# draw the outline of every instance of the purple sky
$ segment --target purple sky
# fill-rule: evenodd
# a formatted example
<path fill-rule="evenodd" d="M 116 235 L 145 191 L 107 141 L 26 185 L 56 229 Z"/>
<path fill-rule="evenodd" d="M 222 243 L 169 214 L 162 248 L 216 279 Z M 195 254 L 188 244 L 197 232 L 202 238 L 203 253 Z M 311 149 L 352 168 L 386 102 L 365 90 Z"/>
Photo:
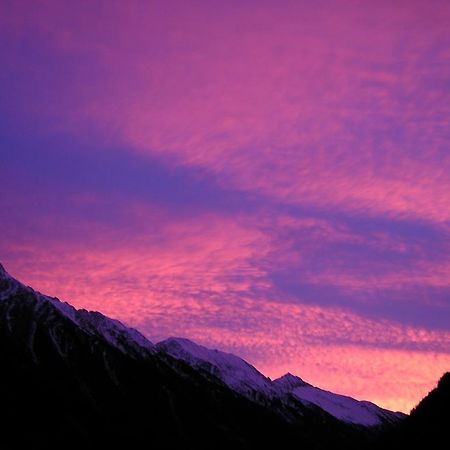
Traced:
<path fill-rule="evenodd" d="M 177 334 L 242 355 L 270 377 L 290 371 L 317 385 L 396 409 L 408 410 L 430 389 L 450 363 L 450 6 L 447 1 L 160 1 L 3 1 L 0 5 L 0 93 L 1 219 L 0 260 L 11 274 L 41 290 L 84 308 L 98 309 L 140 329 L 153 340 Z"/>

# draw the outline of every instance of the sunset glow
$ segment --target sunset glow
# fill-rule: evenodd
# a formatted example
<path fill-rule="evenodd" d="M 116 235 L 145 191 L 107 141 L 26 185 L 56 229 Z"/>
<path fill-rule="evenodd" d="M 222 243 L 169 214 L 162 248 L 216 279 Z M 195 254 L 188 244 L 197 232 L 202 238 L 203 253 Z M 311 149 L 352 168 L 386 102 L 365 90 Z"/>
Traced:
<path fill-rule="evenodd" d="M 0 47 L 2 56 L 0 118 L 1 217 L 0 261 L 13 276 L 47 294 L 56 296 L 80 308 L 94 309 L 133 325 L 153 341 L 180 335 L 241 356 L 272 378 L 291 371 L 314 385 L 407 413 L 450 367 L 450 7 L 449 1 L 151 1 L 1 1 L 0 2 Z"/>

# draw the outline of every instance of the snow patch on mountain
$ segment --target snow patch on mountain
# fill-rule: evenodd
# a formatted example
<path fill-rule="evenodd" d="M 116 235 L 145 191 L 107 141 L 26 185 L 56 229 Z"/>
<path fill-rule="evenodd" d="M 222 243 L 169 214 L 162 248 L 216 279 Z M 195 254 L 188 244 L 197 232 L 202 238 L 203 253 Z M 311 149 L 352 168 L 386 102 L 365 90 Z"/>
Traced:
<path fill-rule="evenodd" d="M 206 371 L 220 379 L 226 385 L 237 392 L 251 397 L 256 393 L 268 396 L 274 396 L 276 392 L 269 378 L 266 377 L 255 368 L 242 359 L 232 354 L 216 350 L 209 349 L 184 338 L 170 338 L 155 345 L 157 349 L 165 352 L 174 358 L 181 360 L 187 363 L 192 367 Z"/>
<path fill-rule="evenodd" d="M 336 418 L 345 422 L 369 427 L 378 426 L 385 422 L 392 422 L 401 418 L 402 414 L 385 410 L 370 402 L 364 401 L 359 401 L 350 397 L 326 391 L 308 384 L 299 378 L 289 374 L 273 381 L 280 389 L 290 393 L 297 399 L 307 406 L 310 404 L 317 406 L 330 414 Z"/>

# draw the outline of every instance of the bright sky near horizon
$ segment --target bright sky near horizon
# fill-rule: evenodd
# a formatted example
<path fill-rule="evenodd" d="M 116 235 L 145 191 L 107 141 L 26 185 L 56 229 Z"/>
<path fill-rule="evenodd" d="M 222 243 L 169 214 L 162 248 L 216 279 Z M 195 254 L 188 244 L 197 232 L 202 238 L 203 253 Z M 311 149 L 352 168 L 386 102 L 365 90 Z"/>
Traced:
<path fill-rule="evenodd" d="M 96 309 L 138 328 L 152 340 L 178 335 L 242 356 L 272 378 L 289 371 L 318 386 L 408 412 L 450 366 L 450 2 L 437 0 L 325 1 L 244 0 L 238 1 L 13 1 L 0 1 L 0 175 L 0 261 L 12 275 L 42 291 L 88 309 Z"/>

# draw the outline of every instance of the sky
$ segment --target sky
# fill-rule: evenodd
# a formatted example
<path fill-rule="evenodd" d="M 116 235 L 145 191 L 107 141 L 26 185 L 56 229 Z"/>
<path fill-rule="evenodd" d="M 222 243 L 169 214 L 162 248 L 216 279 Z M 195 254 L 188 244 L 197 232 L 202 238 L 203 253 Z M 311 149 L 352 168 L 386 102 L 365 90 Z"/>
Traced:
<path fill-rule="evenodd" d="M 137 328 L 153 341 L 179 335 L 242 356 L 271 378 L 290 372 L 325 389 L 372 401 L 389 409 L 409 411 L 450 367 L 450 4 L 447 0 L 313 1 L 258 0 L 222 1 L 48 1 L 0 1 L 0 176 L 0 261 L 13 276 L 43 292 L 87 309 L 98 310 Z"/>

